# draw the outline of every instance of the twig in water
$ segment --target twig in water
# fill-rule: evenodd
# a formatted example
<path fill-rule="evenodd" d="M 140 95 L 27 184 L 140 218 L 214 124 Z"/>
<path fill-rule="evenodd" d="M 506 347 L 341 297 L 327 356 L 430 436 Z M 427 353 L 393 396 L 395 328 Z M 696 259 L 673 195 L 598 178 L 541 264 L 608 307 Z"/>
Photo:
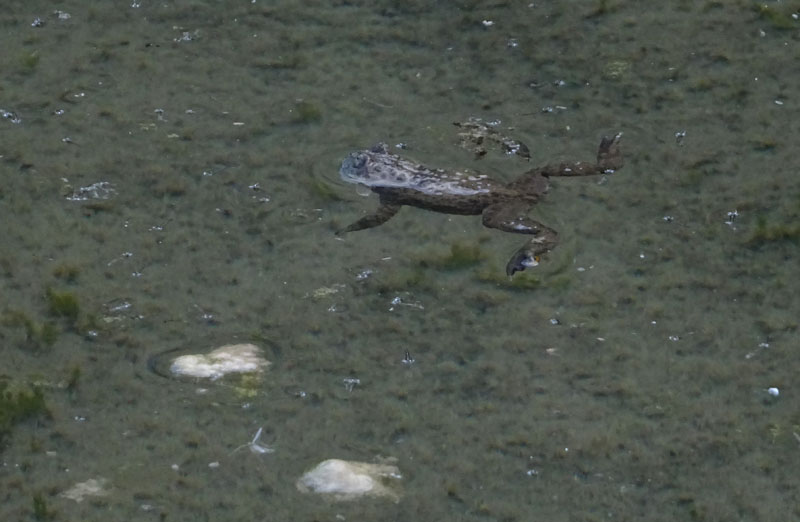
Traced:
<path fill-rule="evenodd" d="M 262 454 L 271 453 L 275 451 L 274 449 L 267 446 L 263 445 L 258 442 L 261 436 L 263 428 L 260 426 L 255 435 L 251 441 L 240 446 L 234 449 L 231 453 L 232 454 L 245 447 L 249 447 L 251 452 L 257 454 Z"/>

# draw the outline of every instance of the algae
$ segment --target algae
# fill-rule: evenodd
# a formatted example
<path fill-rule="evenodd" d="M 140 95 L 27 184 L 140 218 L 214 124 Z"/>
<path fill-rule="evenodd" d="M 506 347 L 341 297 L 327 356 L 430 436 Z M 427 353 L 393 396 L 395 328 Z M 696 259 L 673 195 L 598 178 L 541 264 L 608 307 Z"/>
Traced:
<path fill-rule="evenodd" d="M 40 59 L 40 55 L 38 51 L 34 51 L 30 52 L 24 52 L 19 56 L 20 63 L 23 68 L 25 72 L 32 72 L 36 68 L 39 63 Z"/>
<path fill-rule="evenodd" d="M 532 290 L 542 286 L 542 282 L 540 278 L 536 276 L 524 273 L 516 273 L 513 278 L 505 276 L 503 272 L 498 269 L 490 269 L 477 272 L 476 276 L 478 280 L 486 283 L 490 283 L 500 287 L 512 290 Z"/>
<path fill-rule="evenodd" d="M 45 521 L 54 519 L 55 513 L 48 508 L 46 500 L 43 493 L 38 492 L 32 495 L 33 511 L 33 515 L 36 520 L 41 521 Z"/>
<path fill-rule="evenodd" d="M 37 350 L 51 347 L 56 341 L 60 333 L 59 329 L 52 321 L 37 322 L 26 313 L 22 311 L 13 309 L 5 311 L 0 319 L 0 325 L 11 327 L 23 328 L 25 335 L 24 344 L 26 349 Z"/>
<path fill-rule="evenodd" d="M 331 184 L 321 179 L 311 178 L 305 182 L 308 189 L 313 195 L 325 201 L 342 201 L 343 199 Z"/>
<path fill-rule="evenodd" d="M 786 13 L 779 9 L 768 5 L 760 3 L 753 7 L 758 11 L 760 18 L 771 23 L 774 28 L 784 30 L 796 29 L 800 26 L 797 20 L 793 19 L 791 15 Z"/>
<path fill-rule="evenodd" d="M 80 270 L 78 266 L 72 264 L 66 263 L 62 263 L 53 268 L 53 276 L 68 283 L 73 283 L 77 281 Z"/>
<path fill-rule="evenodd" d="M 785 241 L 797 241 L 800 237 L 800 225 L 786 224 L 788 223 L 769 224 L 765 216 L 758 216 L 755 229 L 746 242 L 750 245 L 760 245 L 766 243 Z"/>
<path fill-rule="evenodd" d="M 45 403 L 44 396 L 41 389 L 33 387 L 29 390 L 20 390 L 14 391 L 9 389 L 9 382 L 5 380 L 0 380 L 0 451 L 4 447 L 14 425 L 25 420 L 36 417 L 49 417 L 50 413 Z"/>
<path fill-rule="evenodd" d="M 76 365 L 71 368 L 66 383 L 66 389 L 69 394 L 72 395 L 77 391 L 82 371 L 81 370 L 80 366 Z"/>
<path fill-rule="evenodd" d="M 322 118 L 322 112 L 318 105 L 308 101 L 300 100 L 295 103 L 295 123 L 314 123 L 319 122 Z"/>
<path fill-rule="evenodd" d="M 77 298 L 72 292 L 58 292 L 49 287 L 46 291 L 46 300 L 48 305 L 49 313 L 54 316 L 68 319 L 73 325 L 77 320 L 80 309 Z"/>
<path fill-rule="evenodd" d="M 430 262 L 431 265 L 444 270 L 457 270 L 467 268 L 475 265 L 483 261 L 486 257 L 479 245 L 463 243 L 452 243 L 450 249 L 450 254 L 437 258 Z"/>

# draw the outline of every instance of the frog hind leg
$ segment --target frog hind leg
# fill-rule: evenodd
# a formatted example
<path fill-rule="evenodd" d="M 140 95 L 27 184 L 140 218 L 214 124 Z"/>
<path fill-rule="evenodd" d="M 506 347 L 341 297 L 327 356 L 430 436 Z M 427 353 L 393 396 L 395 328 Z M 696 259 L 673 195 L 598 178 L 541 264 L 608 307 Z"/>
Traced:
<path fill-rule="evenodd" d="M 511 201 L 506 201 L 487 206 L 482 213 L 482 221 L 484 226 L 512 233 L 536 235 L 551 235 L 555 238 L 556 232 L 528 216 L 528 212 L 532 205 L 532 202 L 522 201 L 517 202 Z"/>
<path fill-rule="evenodd" d="M 515 252 L 507 263 L 506 270 L 507 275 L 511 276 L 516 272 L 537 265 L 541 256 L 554 248 L 557 243 L 557 232 L 526 215 L 531 205 L 525 202 L 513 203 L 507 202 L 488 206 L 483 212 L 483 224 L 487 227 L 513 233 L 529 234 L 534 236 Z"/>
<path fill-rule="evenodd" d="M 336 232 L 336 235 L 376 227 L 384 223 L 393 217 L 400 209 L 401 205 L 388 203 L 381 201 L 378 207 L 374 212 L 359 219 L 345 228 Z"/>

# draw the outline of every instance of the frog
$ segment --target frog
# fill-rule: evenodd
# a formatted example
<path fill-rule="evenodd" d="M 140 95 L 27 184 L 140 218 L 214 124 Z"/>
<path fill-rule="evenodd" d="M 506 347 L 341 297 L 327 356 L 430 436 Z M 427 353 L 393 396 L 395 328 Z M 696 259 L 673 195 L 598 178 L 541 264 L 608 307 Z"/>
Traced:
<path fill-rule="evenodd" d="M 506 273 L 510 278 L 516 273 L 539 265 L 543 259 L 558 243 L 558 232 L 527 215 L 548 191 L 551 177 L 579 177 L 612 174 L 623 167 L 623 157 L 620 148 L 621 132 L 610 137 L 602 136 L 595 162 L 583 161 L 548 164 L 528 170 L 510 183 L 502 183 L 478 172 L 433 168 L 391 152 L 387 144 L 381 142 L 368 149 L 352 152 L 342 162 L 339 173 L 342 181 L 366 186 L 380 197 L 377 209 L 335 233 L 339 235 L 372 228 L 385 224 L 405 206 L 454 215 L 481 215 L 483 226 L 507 232 L 532 236 L 516 250 L 506 264 Z"/>

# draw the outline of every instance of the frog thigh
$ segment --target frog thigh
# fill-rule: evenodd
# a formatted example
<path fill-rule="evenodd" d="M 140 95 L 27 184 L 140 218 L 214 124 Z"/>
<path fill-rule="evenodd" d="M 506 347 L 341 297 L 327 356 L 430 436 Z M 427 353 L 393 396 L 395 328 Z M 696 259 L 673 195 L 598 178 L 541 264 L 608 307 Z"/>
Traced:
<path fill-rule="evenodd" d="M 381 225 L 393 217 L 400 209 L 401 205 L 385 203 L 386 202 L 381 202 L 378 208 L 372 213 L 361 218 L 347 227 L 335 233 L 338 235 L 344 233 L 371 228 Z"/>

